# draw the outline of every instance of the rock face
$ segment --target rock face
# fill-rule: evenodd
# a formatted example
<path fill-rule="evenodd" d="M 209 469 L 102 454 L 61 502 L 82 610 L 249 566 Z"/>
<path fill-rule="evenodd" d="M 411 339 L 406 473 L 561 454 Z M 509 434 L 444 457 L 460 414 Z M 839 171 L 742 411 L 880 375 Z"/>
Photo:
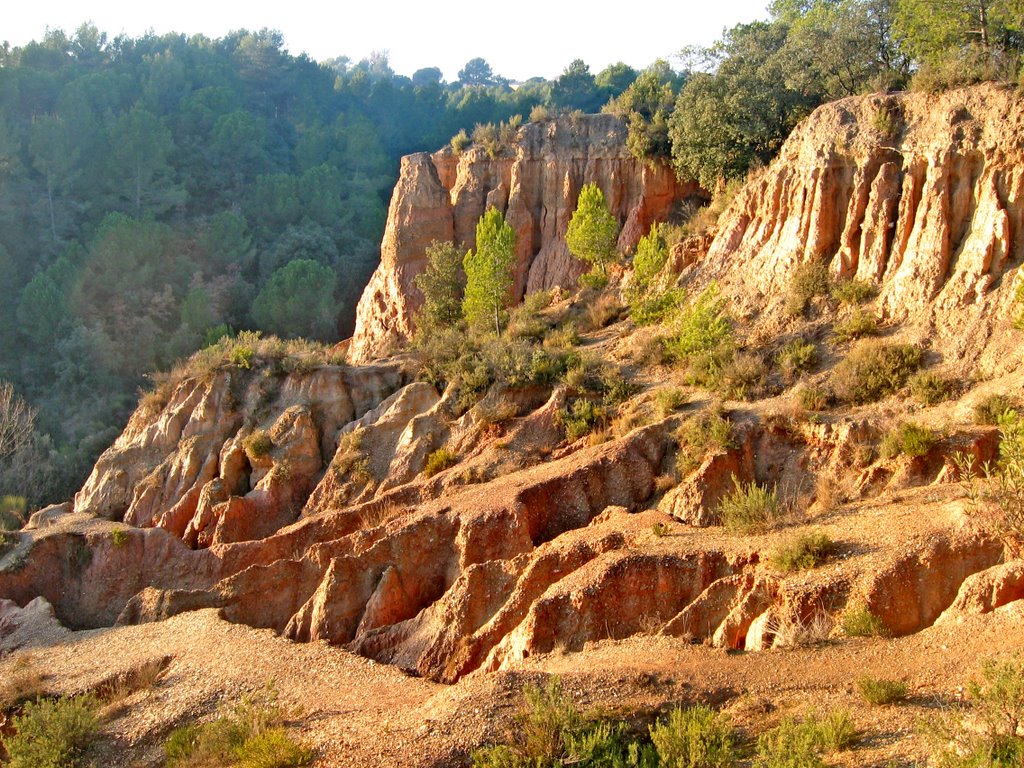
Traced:
<path fill-rule="evenodd" d="M 515 145 L 493 159 L 477 146 L 456 156 L 449 147 L 431 155 L 420 153 L 403 158 L 400 178 L 393 195 L 381 251 L 381 262 L 358 304 L 355 335 L 348 355 L 353 362 L 367 361 L 387 353 L 411 335 L 413 314 L 423 301 L 413 279 L 425 266 L 424 252 L 432 240 L 452 240 L 474 249 L 476 222 L 489 205 L 500 209 L 517 235 L 517 259 L 514 290 L 517 296 L 558 286 L 569 287 L 584 270 L 581 263 L 570 256 L 563 240 L 582 185 L 597 182 L 622 228 L 619 241 L 620 252 L 630 251 L 654 221 L 665 220 L 673 203 L 702 191 L 694 184 L 680 184 L 670 167 L 645 163 L 631 156 L 625 147 L 626 127 L 624 120 L 612 115 L 589 115 L 528 124 L 520 129 Z"/>
<path fill-rule="evenodd" d="M 338 447 L 340 432 L 406 383 L 408 375 L 397 365 L 350 369 L 327 365 L 309 372 L 275 373 L 272 366 L 259 364 L 251 370 L 229 367 L 209 376 L 182 379 L 161 409 L 139 408 L 115 444 L 101 456 L 74 503 L 74 511 L 146 528 L 162 527 L 194 548 L 232 542 L 263 539 L 296 519 Z M 246 443 L 256 431 L 266 434 L 267 448 L 257 451 Z"/>
<path fill-rule="evenodd" d="M 995 322 L 1004 322 L 1012 310 L 1024 245 L 1024 103 L 1012 88 L 988 85 L 938 95 L 908 94 L 848 98 L 819 108 L 793 132 L 776 161 L 745 186 L 719 222 L 719 230 L 705 258 L 683 273 L 699 282 L 717 278 L 726 293 L 740 297 L 740 311 L 752 313 L 783 301 L 790 276 L 797 265 L 815 261 L 827 264 L 834 276 L 863 279 L 877 285 L 883 318 L 894 322 L 909 320 L 952 356 L 976 360 L 983 354 Z M 989 349 L 992 364 L 1003 369 L 1020 361 L 1020 349 Z"/>

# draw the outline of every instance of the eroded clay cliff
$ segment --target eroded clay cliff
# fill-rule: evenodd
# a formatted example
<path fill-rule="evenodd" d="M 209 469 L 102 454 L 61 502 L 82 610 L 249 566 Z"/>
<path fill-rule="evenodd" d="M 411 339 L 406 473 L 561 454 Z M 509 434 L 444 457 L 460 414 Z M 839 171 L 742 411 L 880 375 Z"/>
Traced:
<path fill-rule="evenodd" d="M 563 238 L 583 184 L 597 183 L 621 226 L 619 251 L 629 252 L 655 221 L 665 220 L 673 204 L 686 197 L 702 193 L 696 185 L 680 183 L 667 165 L 641 162 L 625 149 L 626 121 L 613 115 L 586 115 L 531 123 L 520 129 L 515 144 L 493 158 L 478 146 L 456 155 L 449 147 L 432 155 L 421 153 L 402 158 L 400 178 L 393 194 L 381 250 L 381 262 L 360 299 L 350 357 L 353 362 L 364 362 L 394 350 L 412 334 L 413 315 L 423 300 L 413 280 L 425 267 L 425 250 L 432 240 L 460 242 L 466 249 L 475 247 L 475 225 L 489 205 L 501 210 L 518 237 L 514 292 L 517 296 L 558 286 L 571 288 L 584 269 L 569 253 Z"/>
<path fill-rule="evenodd" d="M 989 369 L 1005 370 L 1021 361 L 1017 346 L 990 345 L 994 323 L 1004 323 L 1012 313 L 1024 249 L 1024 102 L 1014 89 L 991 84 L 935 95 L 920 93 L 851 97 L 819 108 L 793 132 L 776 160 L 747 183 L 720 221 L 720 228 L 705 258 L 684 272 L 685 280 L 718 280 L 742 313 L 755 313 L 767 306 L 780 307 L 795 267 L 810 261 L 827 262 L 834 276 L 867 280 L 879 288 L 878 308 L 884 320 L 894 324 L 910 321 L 920 338 L 931 340 L 950 357 L 986 358 Z"/>

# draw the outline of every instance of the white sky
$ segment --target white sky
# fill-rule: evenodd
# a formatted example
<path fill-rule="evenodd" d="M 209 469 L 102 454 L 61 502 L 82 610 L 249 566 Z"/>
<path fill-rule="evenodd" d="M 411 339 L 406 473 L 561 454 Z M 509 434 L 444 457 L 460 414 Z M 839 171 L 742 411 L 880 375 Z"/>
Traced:
<path fill-rule="evenodd" d="M 619 60 L 639 69 L 659 58 L 668 58 L 688 44 L 711 44 L 727 26 L 766 17 L 766 0 L 714 0 L 708 2 L 649 0 L 640 3 L 533 0 L 417 2 L 413 0 L 364 0 L 331 4 L 309 0 L 250 0 L 238 3 L 215 0 L 165 0 L 159 3 L 134 0 L 46 0 L 9 7 L 0 31 L 0 38 L 18 46 L 41 38 L 47 28 L 62 28 L 70 34 L 84 21 L 91 21 L 111 38 L 122 32 L 134 37 L 151 30 L 159 34 L 173 31 L 219 37 L 232 30 L 269 28 L 283 31 L 287 48 L 293 55 L 304 51 L 318 61 L 345 54 L 355 62 L 376 50 L 388 50 L 392 67 L 398 74 L 411 75 L 416 69 L 438 65 L 449 82 L 469 59 L 480 56 L 487 60 L 495 73 L 519 81 L 535 76 L 555 78 L 573 58 L 582 58 L 594 73 Z"/>

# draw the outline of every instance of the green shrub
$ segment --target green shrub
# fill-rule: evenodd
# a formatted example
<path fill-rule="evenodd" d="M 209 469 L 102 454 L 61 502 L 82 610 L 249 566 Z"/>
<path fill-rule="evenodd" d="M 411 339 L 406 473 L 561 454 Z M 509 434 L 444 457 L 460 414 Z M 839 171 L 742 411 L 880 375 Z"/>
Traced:
<path fill-rule="evenodd" d="M 243 439 L 243 446 L 247 454 L 252 458 L 260 458 L 268 455 L 272 451 L 274 446 L 272 438 L 266 430 L 259 429 L 252 432 Z"/>
<path fill-rule="evenodd" d="M 476 768 L 557 768 L 574 765 L 610 768 L 657 768 L 658 760 L 652 745 L 630 738 L 624 725 L 620 723 L 598 722 L 584 716 L 562 692 L 558 679 L 552 677 L 545 689 L 529 685 L 524 688 L 525 705 L 516 718 L 516 726 L 509 743 L 479 749 L 472 752 L 472 765 Z"/>
<path fill-rule="evenodd" d="M 125 546 L 127 544 L 129 536 L 127 530 L 123 528 L 115 528 L 111 533 L 111 539 L 114 546 L 118 548 Z"/>
<path fill-rule="evenodd" d="M 982 663 L 982 681 L 972 681 L 968 686 L 969 706 L 957 709 L 945 722 L 933 722 L 930 735 L 933 743 L 933 762 L 941 768 L 1018 768 L 1024 764 L 1024 738 L 1019 733 L 1019 727 L 1024 721 L 1024 662 L 1018 655 L 1002 660 L 989 659 Z"/>
<path fill-rule="evenodd" d="M 782 571 L 792 571 L 810 569 L 818 566 L 834 553 L 836 548 L 835 544 L 826 534 L 818 532 L 800 534 L 793 539 L 778 546 L 769 557 L 769 562 L 776 568 Z"/>
<path fill-rule="evenodd" d="M 820 411 L 826 409 L 830 403 L 832 398 L 832 392 L 824 387 L 809 385 L 800 389 L 798 393 L 798 400 L 802 408 L 809 411 Z"/>
<path fill-rule="evenodd" d="M 670 712 L 668 719 L 650 727 L 651 738 L 662 765 L 674 768 L 725 768 L 734 764 L 737 758 L 734 732 L 727 716 L 716 712 L 706 705 L 698 705 L 688 708 L 676 708 Z"/>
<path fill-rule="evenodd" d="M 787 292 L 785 308 L 786 314 L 792 317 L 798 317 L 803 315 L 810 303 L 815 297 L 828 294 L 831 287 L 831 278 L 829 274 L 827 265 L 821 262 L 807 262 L 797 267 L 792 273 Z"/>
<path fill-rule="evenodd" d="M 886 435 L 882 442 L 880 450 L 882 457 L 891 458 L 901 455 L 912 457 L 918 457 L 926 455 L 935 443 L 936 439 L 932 430 L 912 422 L 905 422 Z"/>
<path fill-rule="evenodd" d="M 567 350 L 576 347 L 580 342 L 580 338 L 574 323 L 570 322 L 559 328 L 550 329 L 545 335 L 543 342 L 544 349 L 559 350 Z"/>
<path fill-rule="evenodd" d="M 665 290 L 656 290 L 652 289 L 631 297 L 629 304 L 631 317 L 637 326 L 644 326 L 664 322 L 672 318 L 679 311 L 685 300 L 686 296 L 685 291 L 679 288 L 670 288 Z"/>
<path fill-rule="evenodd" d="M 808 728 L 794 718 L 788 716 L 777 726 L 760 735 L 757 740 L 757 756 L 753 764 L 757 768 L 825 768 L 825 764 L 820 755 L 821 747 L 816 733 L 812 728 Z"/>
<path fill-rule="evenodd" d="M 214 720 L 203 724 L 188 724 L 173 730 L 164 745 L 167 768 L 203 768 L 207 766 L 236 766 L 240 768 L 297 768 L 311 762 L 314 756 L 313 751 L 293 740 L 282 726 L 285 715 L 272 692 L 260 698 L 246 697 L 237 705 Z"/>
<path fill-rule="evenodd" d="M 20 529 L 25 524 L 27 509 L 27 500 L 25 496 L 9 495 L 5 495 L 0 498 L 0 531 L 12 531 Z"/>
<path fill-rule="evenodd" d="M 684 477 L 698 467 L 708 453 L 724 451 L 735 448 L 736 444 L 732 430 L 732 424 L 720 409 L 713 408 L 687 419 L 680 427 L 676 434 L 679 450 L 677 458 L 677 469 Z"/>
<path fill-rule="evenodd" d="M 863 699 L 867 702 L 874 705 L 889 705 L 904 700 L 907 695 L 907 685 L 900 681 L 873 677 L 869 675 L 864 675 L 857 679 L 857 687 Z"/>
<path fill-rule="evenodd" d="M 857 344 L 833 371 L 832 384 L 834 392 L 841 400 L 858 404 L 873 402 L 896 392 L 920 366 L 923 358 L 923 352 L 916 346 L 891 344 L 874 340 L 863 340 Z"/>
<path fill-rule="evenodd" d="M 1017 409 L 1019 405 L 1017 398 L 1001 393 L 995 393 L 984 398 L 974 406 L 974 422 L 979 425 L 997 425 L 1001 417 L 1008 411 Z"/>
<path fill-rule="evenodd" d="M 42 699 L 35 702 L 26 703 L 22 714 L 13 719 L 14 734 L 1 740 L 8 755 L 8 768 L 72 768 L 83 765 L 85 753 L 97 737 L 99 728 L 98 707 L 93 697 L 77 697 L 53 700 Z"/>
<path fill-rule="evenodd" d="M 910 378 L 909 385 L 912 396 L 922 404 L 932 406 L 949 399 L 954 384 L 948 379 L 933 371 L 921 371 Z"/>
<path fill-rule="evenodd" d="M 822 768 L 826 765 L 820 756 L 824 753 L 845 750 L 852 745 L 856 737 L 856 730 L 848 713 L 844 710 L 834 710 L 820 719 L 813 712 L 801 721 L 791 717 L 784 718 L 778 726 L 762 734 L 757 741 L 758 754 L 753 764 L 758 768 Z"/>
<path fill-rule="evenodd" d="M 255 350 L 250 346 L 236 346 L 230 353 L 229 362 L 234 366 L 245 369 L 251 369 L 255 354 Z"/>
<path fill-rule="evenodd" d="M 872 299 L 876 293 L 876 289 L 870 282 L 854 279 L 841 280 L 833 286 L 831 294 L 834 299 L 842 304 L 857 305 Z"/>
<path fill-rule="evenodd" d="M 556 416 L 557 421 L 565 430 L 567 442 L 572 443 L 592 432 L 595 427 L 606 418 L 605 409 L 588 398 L 582 397 L 574 400 L 565 408 L 559 410 Z"/>
<path fill-rule="evenodd" d="M 817 347 L 810 341 L 798 338 L 786 343 L 776 357 L 776 361 L 780 368 L 785 382 L 793 382 L 803 373 L 813 370 L 818 361 L 818 354 Z"/>
<path fill-rule="evenodd" d="M 677 387 L 662 387 L 655 391 L 654 396 L 654 404 L 656 412 L 663 418 L 678 410 L 686 404 L 688 400 L 685 391 Z"/>
<path fill-rule="evenodd" d="M 878 322 L 876 316 L 859 308 L 858 308 L 844 318 L 836 322 L 833 327 L 833 336 L 840 344 L 876 334 L 878 330 Z"/>
<path fill-rule="evenodd" d="M 1014 410 L 1008 410 L 999 419 L 1000 442 L 999 447 L 999 458 L 994 466 L 986 465 L 985 472 L 994 483 L 984 494 L 971 493 L 971 498 L 975 500 L 973 505 L 976 509 L 981 498 L 987 502 L 982 518 L 983 524 L 996 534 L 1005 538 L 1012 551 L 1024 551 L 1024 422 Z M 974 478 L 970 477 L 966 479 L 972 487 Z"/>
<path fill-rule="evenodd" d="M 543 290 L 530 293 L 525 295 L 522 302 L 523 309 L 532 314 L 538 313 L 551 306 L 554 299 L 553 291 L 547 290 Z"/>
<path fill-rule="evenodd" d="M 767 368 L 759 355 L 748 352 L 737 352 L 723 365 L 711 384 L 724 398 L 739 400 L 757 397 L 763 393 L 767 382 Z"/>
<path fill-rule="evenodd" d="M 868 606 L 864 604 L 859 604 L 848 607 L 841 617 L 841 626 L 845 635 L 849 637 L 887 637 L 890 633 L 883 620 L 878 616 L 872 613 Z"/>
<path fill-rule="evenodd" d="M 775 489 L 770 489 L 766 486 L 760 486 L 754 482 L 743 484 L 733 476 L 734 490 L 729 493 L 719 502 L 716 511 L 722 523 L 729 531 L 737 533 L 748 533 L 767 530 L 782 516 L 782 508 Z"/>
<path fill-rule="evenodd" d="M 456 135 L 451 138 L 450 142 L 453 152 L 457 155 L 459 155 L 472 144 L 472 141 L 465 129 L 461 129 Z"/>
<path fill-rule="evenodd" d="M 310 748 L 297 742 L 291 738 L 283 727 L 271 727 L 248 738 L 234 751 L 236 768 L 296 768 L 307 765 L 312 761 L 314 754 Z"/>
<path fill-rule="evenodd" d="M 726 299 L 721 296 L 717 285 L 711 284 L 689 305 L 680 310 L 674 323 L 672 336 L 665 341 L 667 350 L 674 358 L 682 360 L 714 351 L 725 345 L 731 345 L 733 337 L 733 325 L 726 312 Z"/>
<path fill-rule="evenodd" d="M 429 478 L 455 465 L 459 460 L 457 455 L 444 446 L 431 452 L 427 457 L 423 471 L 424 476 Z"/>
<path fill-rule="evenodd" d="M 847 750 L 856 742 L 857 732 L 848 711 L 841 709 L 831 711 L 819 720 L 813 714 L 807 719 L 813 723 L 823 749 L 832 752 Z"/>

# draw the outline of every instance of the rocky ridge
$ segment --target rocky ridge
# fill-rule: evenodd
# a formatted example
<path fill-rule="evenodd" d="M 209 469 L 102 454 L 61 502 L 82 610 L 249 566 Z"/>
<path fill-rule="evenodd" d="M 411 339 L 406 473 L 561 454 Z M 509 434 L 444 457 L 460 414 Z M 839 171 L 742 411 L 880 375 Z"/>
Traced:
<path fill-rule="evenodd" d="M 620 223 L 619 251 L 627 254 L 655 221 L 665 221 L 673 205 L 684 198 L 704 195 L 696 184 L 680 183 L 668 165 L 638 161 L 625 149 L 626 125 L 624 118 L 604 114 L 565 117 L 528 124 L 519 130 L 514 146 L 504 148 L 494 157 L 478 145 L 456 155 L 449 147 L 431 155 L 423 152 L 403 158 L 399 180 L 393 193 L 381 250 L 381 262 L 360 299 L 349 358 L 353 363 L 365 362 L 395 350 L 412 336 L 414 313 L 423 301 L 413 279 L 425 268 L 425 248 L 434 240 L 460 243 L 469 250 L 475 247 L 475 224 L 489 206 L 500 209 L 515 232 L 518 246 L 513 288 L 516 296 L 556 287 L 570 288 L 585 269 L 568 251 L 563 239 L 582 185 L 595 182 L 602 189 L 611 210 Z"/>

